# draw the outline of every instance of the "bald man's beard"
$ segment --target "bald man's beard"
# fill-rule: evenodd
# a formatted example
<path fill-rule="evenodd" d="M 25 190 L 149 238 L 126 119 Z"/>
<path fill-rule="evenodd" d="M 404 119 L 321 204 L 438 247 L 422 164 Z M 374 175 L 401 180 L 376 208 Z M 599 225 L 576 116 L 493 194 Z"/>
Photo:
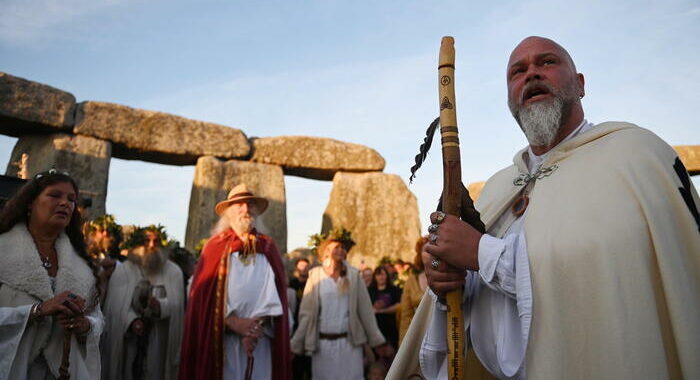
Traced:
<path fill-rule="evenodd" d="M 578 101 L 578 90 L 573 82 L 569 84 L 560 90 L 556 90 L 545 84 L 540 82 L 535 84 L 547 87 L 552 97 L 542 101 L 535 102 L 529 105 L 522 105 L 516 104 L 509 99 L 508 104 L 512 114 L 518 123 L 521 129 L 524 133 L 530 145 L 535 146 L 549 146 L 556 140 L 559 130 L 564 122 L 568 117 L 574 104 Z"/>

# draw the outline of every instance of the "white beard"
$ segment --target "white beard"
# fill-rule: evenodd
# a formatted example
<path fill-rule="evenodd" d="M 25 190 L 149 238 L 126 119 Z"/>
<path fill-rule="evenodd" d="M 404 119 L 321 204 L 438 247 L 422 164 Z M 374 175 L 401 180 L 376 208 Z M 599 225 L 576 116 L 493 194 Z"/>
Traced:
<path fill-rule="evenodd" d="M 564 102 L 560 97 L 556 96 L 550 101 L 541 101 L 520 109 L 516 118 L 528 141 L 533 146 L 549 146 L 556 138 L 562 121 Z"/>
<path fill-rule="evenodd" d="M 534 85 L 538 84 L 547 88 L 552 95 L 552 98 L 534 103 L 526 106 L 509 101 L 507 102 L 512 114 L 520 126 L 531 146 L 550 146 L 556 139 L 559 131 L 565 118 L 568 118 L 571 111 L 571 107 L 579 100 L 579 88 L 573 79 L 560 88 L 556 89 L 544 83 L 539 82 L 530 84 Z"/>
<path fill-rule="evenodd" d="M 155 274 L 161 271 L 167 259 L 166 253 L 164 252 L 163 248 L 158 248 L 151 252 L 147 252 L 145 247 L 137 247 L 130 251 L 127 257 L 128 260 L 136 264 L 144 270 L 148 274 Z"/>
<path fill-rule="evenodd" d="M 230 224 L 234 231 L 238 233 L 249 233 L 255 226 L 256 218 L 251 215 L 248 217 L 244 217 L 236 218 L 233 220 L 229 220 Z"/>

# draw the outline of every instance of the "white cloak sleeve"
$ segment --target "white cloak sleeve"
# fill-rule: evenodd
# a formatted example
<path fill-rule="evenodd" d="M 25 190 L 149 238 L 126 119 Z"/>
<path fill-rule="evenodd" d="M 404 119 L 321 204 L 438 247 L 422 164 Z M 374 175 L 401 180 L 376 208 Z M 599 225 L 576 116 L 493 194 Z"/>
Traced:
<path fill-rule="evenodd" d="M 17 307 L 0 307 L 0 380 L 6 380 L 10 374 L 12 366 L 18 354 L 21 339 L 27 326 L 32 305 L 25 305 Z M 24 356 L 20 353 L 19 357 L 24 357 L 25 362 L 28 357 L 28 352 Z M 27 362 L 24 366 L 26 369 Z"/>
<path fill-rule="evenodd" d="M 78 345 L 78 347 L 73 347 L 73 349 L 79 351 L 83 356 L 88 370 L 88 374 L 100 374 L 101 370 L 101 361 L 99 349 L 100 338 L 104 329 L 105 323 L 104 317 L 98 304 L 95 310 L 85 316 L 91 324 L 91 328 L 86 338 L 85 345 Z"/>

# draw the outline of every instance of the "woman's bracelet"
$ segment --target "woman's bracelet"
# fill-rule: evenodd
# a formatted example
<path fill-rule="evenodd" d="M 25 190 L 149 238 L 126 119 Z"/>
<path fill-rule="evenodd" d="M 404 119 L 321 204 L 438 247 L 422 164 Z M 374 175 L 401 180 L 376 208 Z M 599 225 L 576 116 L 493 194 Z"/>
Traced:
<path fill-rule="evenodd" d="M 33 321 L 40 321 L 44 318 L 41 314 L 42 309 L 43 305 L 43 302 L 39 302 L 31 306 L 30 313 L 30 320 Z"/>

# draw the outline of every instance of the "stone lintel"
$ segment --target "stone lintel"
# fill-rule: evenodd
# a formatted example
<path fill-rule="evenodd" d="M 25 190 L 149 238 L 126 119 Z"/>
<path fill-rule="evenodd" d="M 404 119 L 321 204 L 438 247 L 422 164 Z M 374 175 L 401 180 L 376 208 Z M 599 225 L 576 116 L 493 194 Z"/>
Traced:
<path fill-rule="evenodd" d="M 251 161 L 281 166 L 285 174 L 320 180 L 332 180 L 334 175 L 338 172 L 379 172 L 384 169 L 385 161 L 379 153 L 373 149 L 362 145 L 344 142 L 330 138 L 299 136 L 280 136 L 277 137 L 251 138 L 253 149 Z"/>
<path fill-rule="evenodd" d="M 166 113 L 137 109 L 117 104 L 90 101 L 80 103 L 77 108 L 74 132 L 80 135 L 85 135 L 111 141 L 114 145 L 113 155 L 118 158 L 143 160 L 162 164 L 181 165 L 194 165 L 200 156 L 213 156 L 226 159 L 245 158 L 250 154 L 250 146 L 244 133 L 237 129 L 217 124 L 189 119 Z"/>
<path fill-rule="evenodd" d="M 41 83 L 30 81 L 0 71 L 0 133 L 16 137 L 38 133 L 53 133 L 61 131 L 70 131 L 74 122 L 74 114 L 76 102 L 75 97 L 69 93 Z"/>

